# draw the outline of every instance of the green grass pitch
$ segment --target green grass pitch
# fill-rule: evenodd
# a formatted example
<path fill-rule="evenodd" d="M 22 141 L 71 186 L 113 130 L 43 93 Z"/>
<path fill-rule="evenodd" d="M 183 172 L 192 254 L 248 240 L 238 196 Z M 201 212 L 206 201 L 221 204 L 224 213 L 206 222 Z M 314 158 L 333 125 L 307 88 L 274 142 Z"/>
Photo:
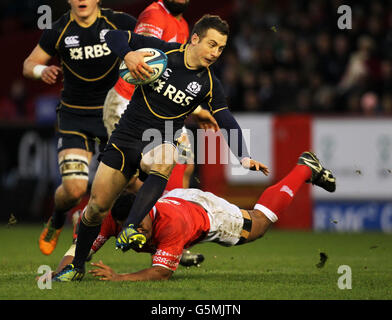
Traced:
<path fill-rule="evenodd" d="M 191 251 L 204 253 L 205 259 L 200 268 L 193 267 L 188 269 L 180 266 L 169 281 L 126 283 L 100 281 L 87 274 L 81 283 L 52 283 L 52 289 L 39 289 L 35 277 L 39 275 L 37 270 L 40 265 L 49 265 L 53 270 L 71 243 L 71 228 L 66 226 L 60 238 L 57 248 L 51 256 L 45 256 L 40 253 L 37 241 L 42 225 L 28 225 L 18 224 L 8 227 L 3 223 L 0 227 L 0 299 L 37 300 L 75 299 L 180 300 L 292 300 L 301 300 L 392 299 L 392 234 L 374 233 L 319 233 L 270 230 L 262 239 L 242 246 L 226 248 L 212 243 L 196 245 Z M 119 273 L 137 271 L 150 265 L 150 255 L 131 252 L 124 253 L 114 250 L 114 237 L 93 257 L 94 261 L 101 260 Z M 348 273 L 337 273 L 340 265 L 348 265 L 351 270 L 351 289 L 338 289 L 338 279 Z M 329 257 L 322 269 L 316 266 L 320 261 L 321 251 Z"/>

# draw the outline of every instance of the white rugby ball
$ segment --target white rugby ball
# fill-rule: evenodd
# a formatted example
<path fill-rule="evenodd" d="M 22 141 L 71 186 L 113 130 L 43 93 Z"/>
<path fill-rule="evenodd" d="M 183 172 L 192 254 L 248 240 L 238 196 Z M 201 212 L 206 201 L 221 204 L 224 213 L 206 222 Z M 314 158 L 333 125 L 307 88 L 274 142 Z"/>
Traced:
<path fill-rule="evenodd" d="M 142 48 L 135 51 L 145 51 L 153 53 L 153 56 L 145 56 L 144 60 L 153 70 L 153 74 L 147 79 L 143 80 L 134 78 L 129 71 L 124 61 L 120 64 L 119 69 L 119 74 L 126 82 L 137 85 L 144 85 L 152 82 L 159 78 L 166 68 L 168 59 L 165 53 L 158 49 L 152 48 Z"/>

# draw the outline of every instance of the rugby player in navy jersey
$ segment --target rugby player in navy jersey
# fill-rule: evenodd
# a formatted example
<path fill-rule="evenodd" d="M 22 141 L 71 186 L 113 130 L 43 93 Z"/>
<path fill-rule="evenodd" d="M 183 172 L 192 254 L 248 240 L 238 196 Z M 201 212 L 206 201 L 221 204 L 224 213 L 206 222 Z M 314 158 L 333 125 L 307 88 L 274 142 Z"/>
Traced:
<path fill-rule="evenodd" d="M 88 186 L 89 166 L 95 147 L 95 141 L 100 141 L 100 145 L 104 146 L 107 141 L 107 133 L 102 121 L 102 110 L 107 91 L 114 85 L 118 78 L 119 57 L 111 51 L 107 44 L 104 36 L 107 31 L 116 29 L 131 30 L 135 27 L 136 19 L 130 15 L 108 9 L 100 8 L 100 0 L 68 0 L 71 9 L 53 23 L 52 28 L 44 30 L 38 44 L 24 62 L 23 69 L 23 74 L 27 77 L 41 80 L 50 85 L 56 83 L 62 73 L 64 86 L 61 92 L 61 99 L 57 109 L 58 121 L 58 158 L 59 168 L 62 178 L 62 184 L 56 189 L 54 212 L 40 236 L 39 245 L 41 252 L 47 255 L 51 254 L 55 248 L 68 211 L 78 204 L 87 191 Z M 53 56 L 59 56 L 61 67 L 48 64 Z"/>
<path fill-rule="evenodd" d="M 168 43 L 156 38 L 139 35 L 129 31 L 109 31 L 105 37 L 110 49 L 124 60 L 129 70 L 138 77 L 149 77 L 150 68 L 144 63 L 141 52 L 133 51 L 145 47 L 157 48 L 166 53 L 168 60 L 166 72 L 153 83 L 137 87 L 129 104 L 112 134 L 103 154 L 93 183 L 89 202 L 80 223 L 75 255 L 72 263 L 64 268 L 53 280 L 58 281 L 82 280 L 85 272 L 85 262 L 91 247 L 100 230 L 100 226 L 107 213 L 134 173 L 139 169 L 149 174 L 138 193 L 124 226 L 117 238 L 116 247 L 125 251 L 135 246 L 142 247 L 146 239 L 144 235 L 137 232 L 136 228 L 151 209 L 162 194 L 177 158 L 177 152 L 175 144 L 175 133 L 180 132 L 186 117 L 203 102 L 207 102 L 214 117 L 217 121 L 220 128 L 227 130 L 237 130 L 237 139 L 228 139 L 228 144 L 243 166 L 248 169 L 260 171 L 267 175 L 269 171 L 267 166 L 250 158 L 244 142 L 241 129 L 228 109 L 220 81 L 216 78 L 210 67 L 219 57 L 226 45 L 229 32 L 228 24 L 218 16 L 205 15 L 195 25 L 188 44 Z M 151 141 L 142 135 L 149 129 L 154 129 L 161 133 L 162 141 L 152 150 L 146 153 L 145 146 L 151 146 Z M 148 157 L 154 161 L 148 162 Z"/>

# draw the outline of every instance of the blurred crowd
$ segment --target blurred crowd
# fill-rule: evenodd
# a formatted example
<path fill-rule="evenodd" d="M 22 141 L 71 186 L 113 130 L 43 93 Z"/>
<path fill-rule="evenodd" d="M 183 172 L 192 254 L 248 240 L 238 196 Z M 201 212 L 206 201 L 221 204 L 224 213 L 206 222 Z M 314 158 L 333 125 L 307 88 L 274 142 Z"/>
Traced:
<path fill-rule="evenodd" d="M 237 0 L 231 25 L 232 31 L 230 45 L 218 69 L 230 102 L 231 109 L 237 111 L 278 112 L 346 113 L 355 114 L 392 114 L 392 1 L 334 1 L 328 0 L 303 1 L 299 0 L 255 1 Z M 339 18 L 338 7 L 344 4 L 350 4 L 352 16 L 352 29 L 338 29 L 337 22 Z"/>
<path fill-rule="evenodd" d="M 266 112 L 282 113 L 286 112 L 328 114 L 392 115 L 392 0 L 352 1 L 328 0 L 274 0 L 236 0 L 230 20 L 231 32 L 228 45 L 222 57 L 214 67 L 224 86 L 231 110 L 235 112 Z M 15 80 L 7 97 L 0 97 L 0 119 L 10 119 L 14 117 L 34 116 L 34 107 L 26 92 L 26 82 L 24 78 Z M 0 34 L 18 28 L 29 28 L 34 21 L 19 8 L 23 4 L 36 7 L 41 0 L 17 1 L 6 0 L 2 6 L 7 6 L 8 10 L 2 10 Z M 340 15 L 337 8 L 342 5 L 350 5 L 352 18 L 351 29 L 339 29 L 337 23 Z"/>

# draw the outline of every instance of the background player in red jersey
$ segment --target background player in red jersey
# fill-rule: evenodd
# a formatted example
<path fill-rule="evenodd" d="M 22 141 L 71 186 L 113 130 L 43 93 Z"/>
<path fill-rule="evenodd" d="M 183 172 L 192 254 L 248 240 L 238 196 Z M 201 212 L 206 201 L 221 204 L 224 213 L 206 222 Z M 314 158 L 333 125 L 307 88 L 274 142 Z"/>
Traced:
<path fill-rule="evenodd" d="M 104 146 L 107 140 L 107 134 L 102 119 L 102 109 L 107 92 L 114 84 L 118 77 L 119 58 L 108 48 L 103 35 L 110 30 L 117 29 L 133 29 L 137 19 L 127 14 L 99 7 L 100 0 L 68 0 L 71 9 L 60 18 L 54 22 L 52 28 L 44 30 L 38 44 L 24 62 L 23 69 L 24 76 L 41 80 L 48 84 L 54 84 L 62 72 L 63 76 L 64 87 L 61 93 L 61 101 L 57 108 L 59 137 L 58 142 L 58 160 L 62 181 L 61 185 L 56 189 L 53 214 L 40 236 L 39 245 L 41 252 L 47 255 L 51 254 L 56 246 L 58 238 L 65 221 L 67 211 L 76 206 L 87 192 L 89 173 L 89 165 L 95 150 L 95 142 L 100 140 L 100 146 Z M 61 68 L 54 65 L 47 65 L 53 56 L 58 56 L 61 62 Z"/>
<path fill-rule="evenodd" d="M 183 14 L 189 4 L 189 0 L 160 0 L 149 5 L 139 16 L 135 29 L 135 33 L 158 38 L 168 42 L 186 43 L 189 36 L 189 29 L 187 21 L 184 19 Z M 119 118 L 125 109 L 134 92 L 135 86 L 125 81 L 120 76 L 117 82 L 113 88 L 109 91 L 104 107 L 104 121 L 110 117 L 118 117 L 116 121 L 109 121 L 113 123 L 108 126 L 108 130 L 114 130 L 114 123 L 118 122 Z M 171 8 L 175 5 L 175 9 Z"/>
<path fill-rule="evenodd" d="M 297 164 L 287 176 L 274 185 L 266 189 L 260 197 L 252 210 L 244 210 L 210 193 L 195 189 L 175 189 L 160 198 L 140 225 L 139 231 L 145 234 L 148 241 L 142 249 L 133 249 L 139 252 L 148 252 L 152 254 L 152 266 L 148 268 L 132 273 L 119 274 L 101 261 L 91 264 L 97 268 L 88 271 L 101 280 L 118 281 L 132 281 L 165 280 L 169 279 L 178 267 L 183 249 L 202 242 L 215 242 L 224 246 L 232 246 L 251 242 L 263 236 L 271 225 L 276 222 L 290 204 L 301 186 L 306 183 L 311 183 L 333 193 L 336 188 L 336 181 L 330 170 L 324 168 L 317 157 L 312 152 L 304 152 L 299 158 Z M 112 211 L 113 218 L 117 220 L 124 220 L 127 216 L 128 211 L 126 206 L 131 206 L 131 200 L 124 208 Z M 112 227 L 112 236 L 116 236 L 120 228 Z M 93 244 L 99 247 L 99 239 Z"/>

